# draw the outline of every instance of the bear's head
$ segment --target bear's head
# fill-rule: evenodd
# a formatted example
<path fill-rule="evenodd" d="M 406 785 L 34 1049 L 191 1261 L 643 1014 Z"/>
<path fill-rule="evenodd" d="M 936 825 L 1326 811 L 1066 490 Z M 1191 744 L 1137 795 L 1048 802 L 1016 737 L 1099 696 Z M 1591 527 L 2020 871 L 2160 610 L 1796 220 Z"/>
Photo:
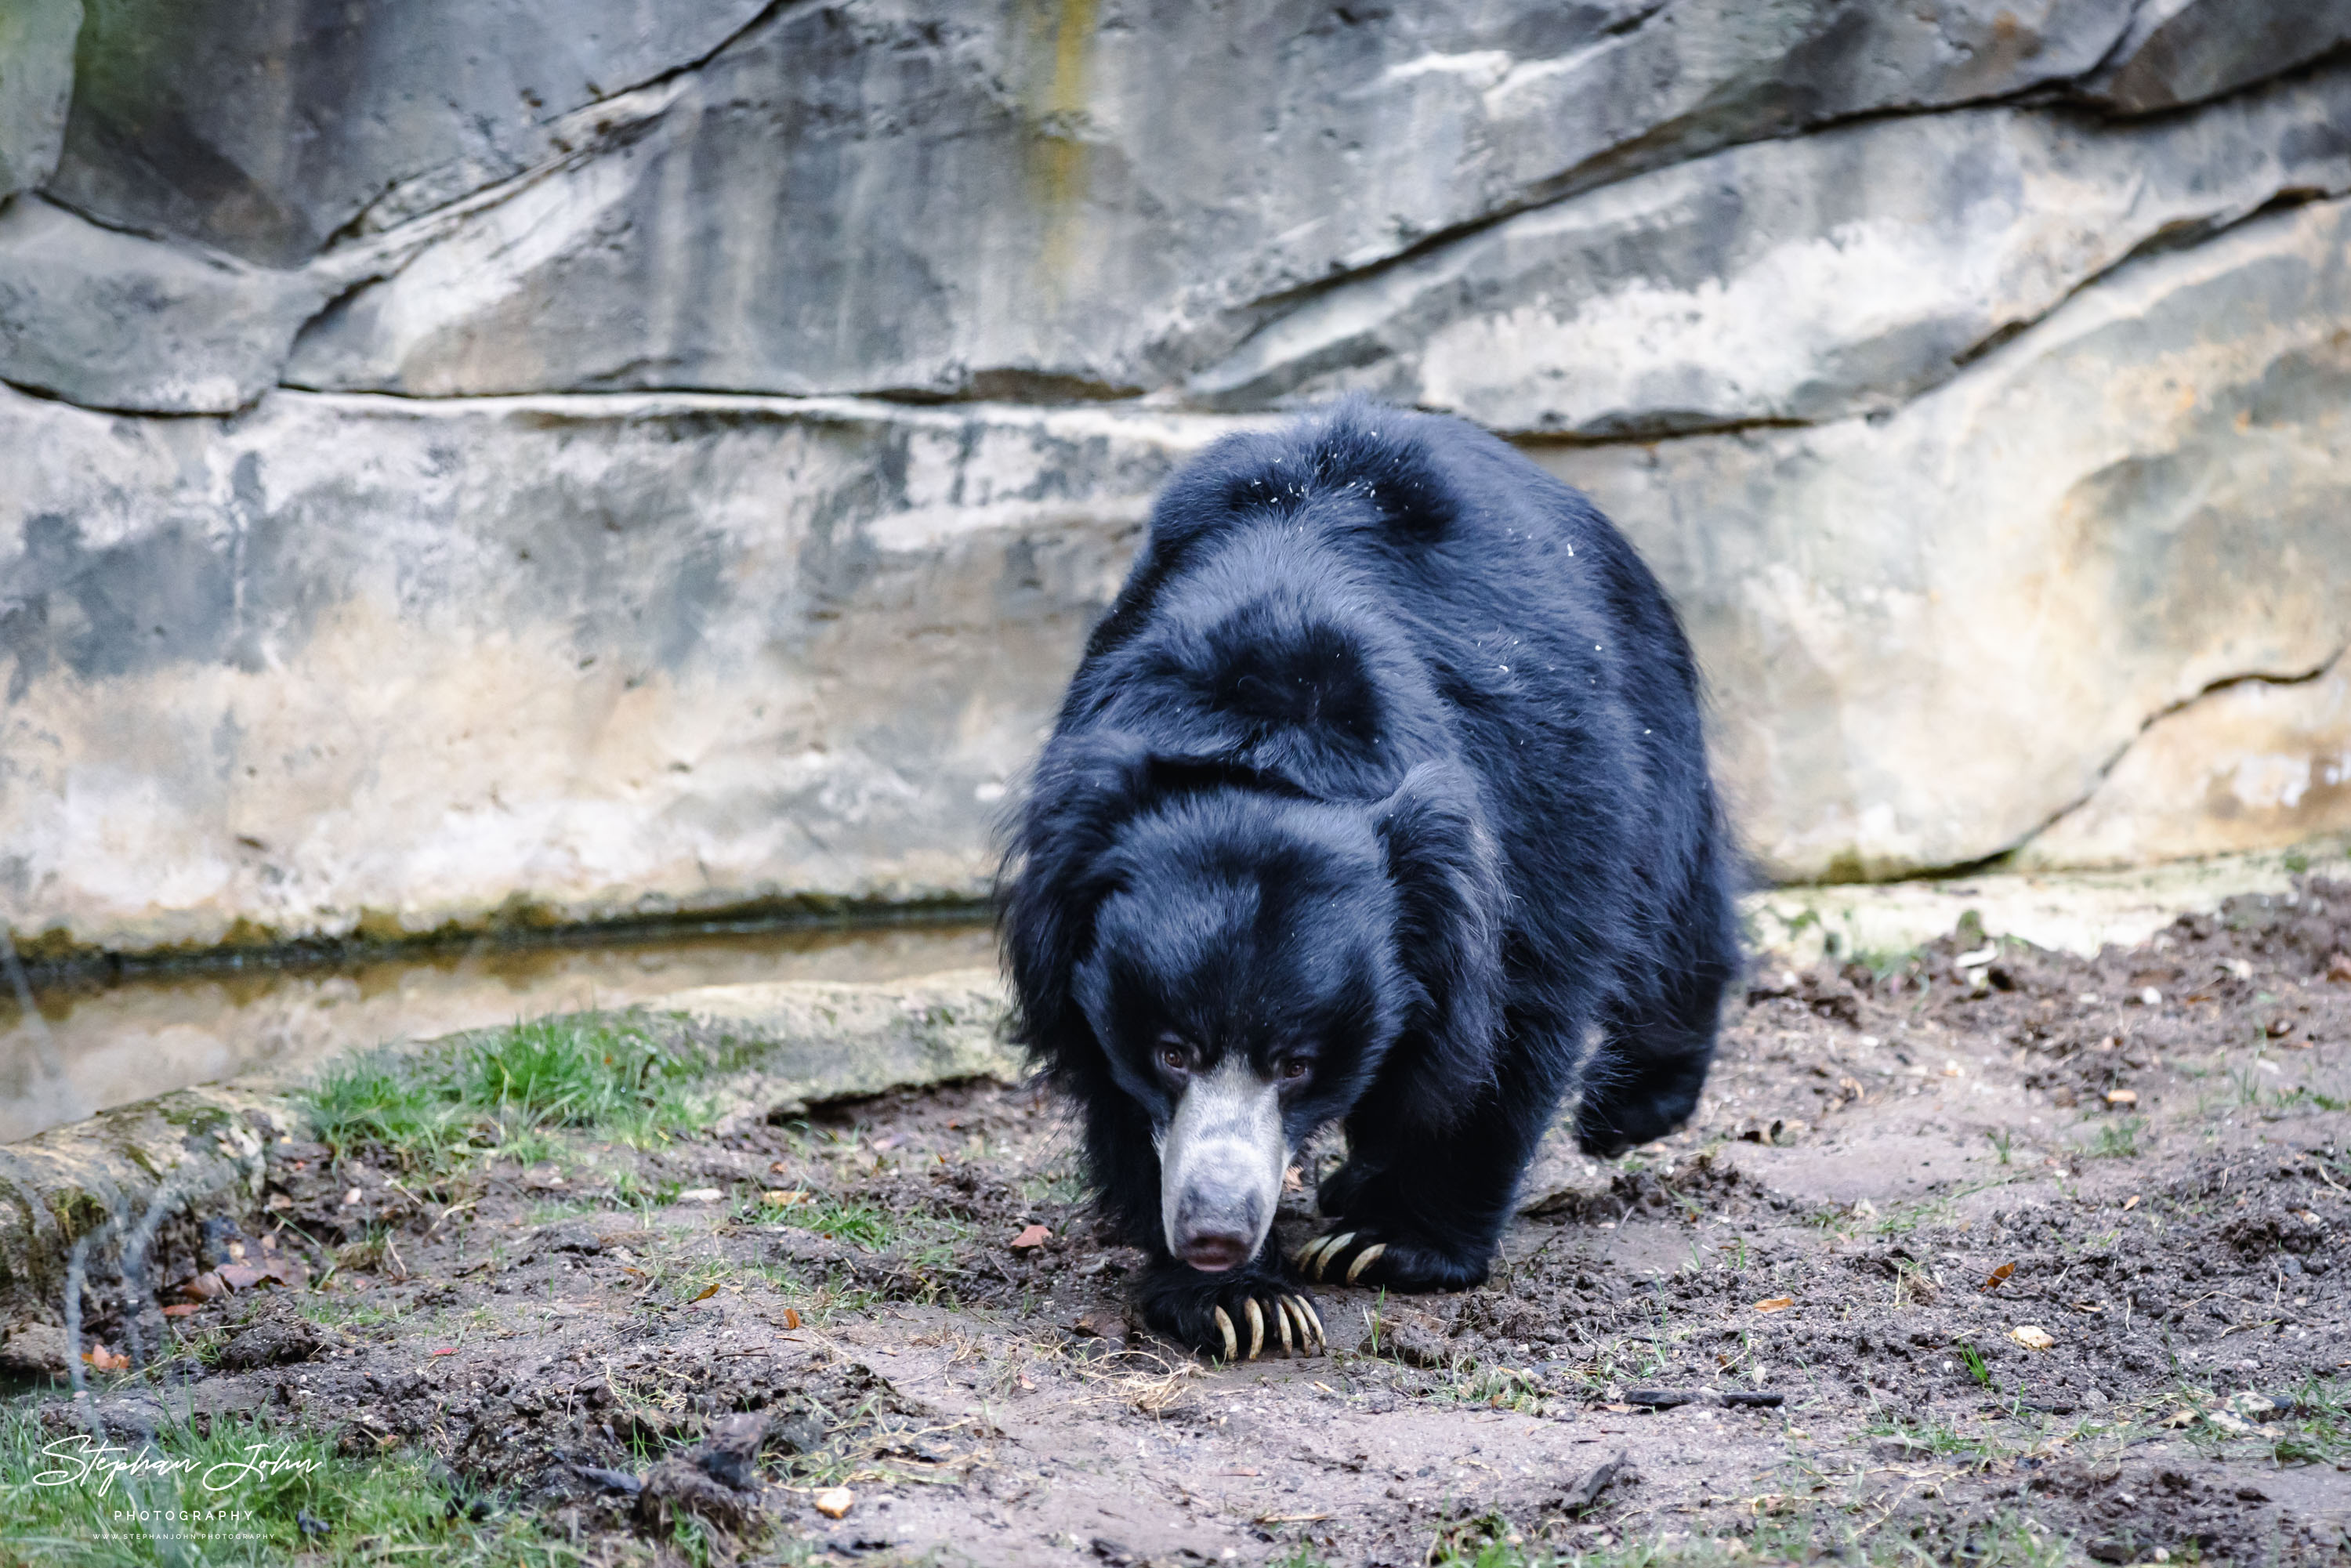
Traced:
<path fill-rule="evenodd" d="M 1123 1096 L 1143 1113 L 1159 1157 L 1160 1222 L 1169 1253 L 1203 1270 L 1228 1269 L 1254 1257 L 1271 1224 L 1289 1158 L 1306 1136 L 1375 1092 L 1427 1126 L 1443 1126 L 1490 1077 L 1500 984 L 1500 881 L 1473 779 L 1449 761 L 1418 765 L 1384 800 L 1317 800 L 1277 779 L 1204 760 L 1159 757 L 1116 734 L 1057 746 L 1043 761 L 1021 827 L 1021 862 L 1006 907 L 1006 938 L 1028 1044 L 1063 1083 Z"/>

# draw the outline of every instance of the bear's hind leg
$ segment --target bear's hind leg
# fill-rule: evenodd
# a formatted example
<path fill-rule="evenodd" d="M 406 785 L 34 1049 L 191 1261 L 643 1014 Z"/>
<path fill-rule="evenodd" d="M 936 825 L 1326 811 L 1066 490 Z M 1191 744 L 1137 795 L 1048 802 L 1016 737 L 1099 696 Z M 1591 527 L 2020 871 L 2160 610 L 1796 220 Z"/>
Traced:
<path fill-rule="evenodd" d="M 1686 1122 L 1697 1105 L 1714 1055 L 1721 997 L 1739 968 L 1735 940 L 1726 937 L 1707 944 L 1662 978 L 1654 996 L 1618 1009 L 1606 1022 L 1602 1041 L 1586 1066 L 1574 1123 L 1580 1145 L 1586 1153 L 1608 1158 L 1671 1133 Z"/>

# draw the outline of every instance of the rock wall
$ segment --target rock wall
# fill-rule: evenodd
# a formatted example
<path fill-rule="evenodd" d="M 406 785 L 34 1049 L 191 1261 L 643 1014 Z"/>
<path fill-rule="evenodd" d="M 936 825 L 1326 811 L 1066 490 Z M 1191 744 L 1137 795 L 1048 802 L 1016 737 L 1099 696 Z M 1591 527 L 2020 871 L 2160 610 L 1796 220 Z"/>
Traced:
<path fill-rule="evenodd" d="M 0 23 L 0 912 L 25 943 L 132 947 L 977 892 L 998 810 L 1169 467 L 1223 431 L 1352 389 L 1468 415 L 1508 434 L 1616 515 L 1680 597 L 1711 681 L 1724 769 L 1761 865 L 1782 879 L 1883 876 L 2015 852 L 2032 864 L 2105 863 L 2262 844 L 2351 824 L 2351 716 L 2338 690 L 2351 612 L 2351 0 L 1466 0 L 1407 7 L 1102 0 L 836 4 L 524 0 L 322 10 L 293 0 L 26 0 Z"/>

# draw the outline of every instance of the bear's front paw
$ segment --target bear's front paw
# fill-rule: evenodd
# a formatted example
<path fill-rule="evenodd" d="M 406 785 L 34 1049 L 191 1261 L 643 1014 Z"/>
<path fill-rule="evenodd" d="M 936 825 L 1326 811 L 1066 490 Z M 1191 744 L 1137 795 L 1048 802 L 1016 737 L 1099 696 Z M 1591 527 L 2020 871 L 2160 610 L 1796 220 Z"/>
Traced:
<path fill-rule="evenodd" d="M 1290 1256 L 1300 1274 L 1309 1280 L 1347 1285 L 1379 1286 L 1408 1292 L 1463 1290 L 1482 1283 L 1488 1273 L 1486 1260 L 1395 1237 L 1372 1227 L 1360 1225 L 1313 1237 Z"/>
<path fill-rule="evenodd" d="M 1208 1284 L 1196 1270 L 1184 1270 L 1193 1279 L 1165 1281 L 1145 1304 L 1144 1316 L 1150 1326 L 1163 1336 L 1199 1352 L 1218 1356 L 1228 1362 L 1257 1359 L 1270 1345 L 1278 1344 L 1284 1356 L 1312 1354 L 1327 1347 L 1327 1338 L 1311 1299 L 1285 1287 L 1280 1281 L 1259 1276 Z"/>
<path fill-rule="evenodd" d="M 1301 1273 L 1310 1279 L 1353 1285 L 1386 1253 L 1389 1245 L 1368 1231 L 1342 1230 L 1311 1238 L 1290 1256 Z"/>

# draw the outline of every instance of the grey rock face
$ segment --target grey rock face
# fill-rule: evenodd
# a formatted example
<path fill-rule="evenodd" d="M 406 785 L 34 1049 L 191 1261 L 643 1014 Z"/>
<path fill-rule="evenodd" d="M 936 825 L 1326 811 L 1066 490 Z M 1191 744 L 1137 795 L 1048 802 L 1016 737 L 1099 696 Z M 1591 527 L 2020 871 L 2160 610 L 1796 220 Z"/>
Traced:
<path fill-rule="evenodd" d="M 1227 429 L 1350 388 L 1465 413 L 1510 432 L 1622 521 L 1682 601 L 1715 692 L 1726 779 L 1765 868 L 1783 877 L 1885 875 L 2038 843 L 2044 857 L 2113 860 L 2351 825 L 2351 796 L 2325 782 L 2270 789 L 2270 761 L 2334 767 L 2340 693 L 2196 697 L 2214 681 L 2310 676 L 2348 641 L 2351 121 L 2344 0 L 1450 0 L 1376 9 L 1282 0 L 1229 14 L 1173 0 L 1080 5 L 519 0 L 330 8 L 122 0 L 37 1 L 0 18 L 0 920 L 102 946 L 423 929 L 516 908 L 567 920 L 979 892 L 997 814 L 1170 466 Z"/>
<path fill-rule="evenodd" d="M 12 761 L 0 805 L 0 916 L 27 933 L 57 925 L 110 947 L 218 942 L 241 918 L 282 934 L 423 931 L 518 901 L 567 919 L 615 917 L 797 900 L 975 896 L 986 886 L 990 822 L 1044 729 L 1083 633 L 1115 588 L 1159 480 L 1226 422 L 1087 411 L 935 410 L 691 397 L 537 399 L 453 405 L 277 393 L 235 422 L 125 420 L 0 392 L 0 748 Z"/>
<path fill-rule="evenodd" d="M 72 109 L 53 193 L 92 215 L 131 228 L 185 235 L 267 267 L 298 264 L 350 225 L 365 228 L 446 202 L 562 152 L 549 126 L 564 114 L 698 59 L 761 12 L 760 0 L 698 0 L 671 6 L 641 0 L 442 0 L 324 7 L 292 0 L 91 0 L 80 39 Z"/>
<path fill-rule="evenodd" d="M 0 201 L 19 191 L 36 188 L 50 175 L 57 161 L 73 81 L 74 42 L 82 19 L 81 0 L 11 0 L 0 8 Z"/>
<path fill-rule="evenodd" d="M 1881 418 L 1630 446 L 1550 446 L 1540 455 L 1621 519 L 1677 597 L 1712 681 L 1726 784 L 1761 862 L 1781 878 L 1882 876 L 1975 861 L 2026 841 L 2088 795 L 2151 716 L 2235 675 L 2315 670 L 2351 639 L 2351 201 L 2329 201 L 2260 217 L 2199 246 L 2134 261 L 1942 387 Z"/>
<path fill-rule="evenodd" d="M 2069 78 L 2095 68 L 2124 28 L 2126 4 L 1896 5 L 1804 0 L 1551 5 L 1492 3 L 1404 8 L 1354 24 L 1322 5 L 1292 4 L 1215 27 L 1177 0 L 1118 8 L 1086 31 L 1081 10 L 1050 26 L 1010 0 L 941 15 L 911 0 L 788 10 L 728 47 L 653 113 L 435 243 L 312 335 L 288 377 L 305 387 L 447 395 L 588 387 L 682 387 L 782 392 L 1104 393 L 1161 386 L 1221 354 L 1295 297 L 1450 231 L 1677 157 L 1865 112 L 1975 99 Z"/>
<path fill-rule="evenodd" d="M 2210 99 L 2314 60 L 2351 41 L 2351 0 L 2146 0 L 2111 55 L 2084 84 L 2085 95 L 2126 114 L 2157 111 Z"/>
<path fill-rule="evenodd" d="M 25 196 L 0 211 L 0 379 L 99 408 L 171 413 L 235 412 L 274 385 L 298 328 L 326 302 L 322 280 L 311 275 L 269 271 L 97 226 L 37 197 Z"/>
<path fill-rule="evenodd" d="M 2302 842 L 2338 831 L 2351 812 L 2351 652 L 2339 652 L 2328 666 L 2308 673 L 2281 670 L 2265 678 L 2238 679 L 2158 718 L 2132 741 L 2089 796 L 2028 844 L 2020 861 L 2030 868 L 2126 866 L 2142 858 L 2144 844 L 2158 841 L 2173 853 L 2207 855 Z"/>
<path fill-rule="evenodd" d="M 1314 402 L 1349 390 L 1459 412 L 1498 429 L 1589 435 L 1640 434 L 1759 421 L 1817 421 L 1896 404 L 1949 378 L 1985 346 L 2032 321 L 2143 246 L 2183 244 L 2238 220 L 2283 193 L 2351 190 L 2351 67 L 2147 127 L 2113 126 L 2071 113 L 1997 110 L 1877 120 L 1812 136 L 1732 148 L 1525 214 L 1321 297 L 1268 326 L 1228 360 L 1191 378 L 1192 394 L 1217 407 Z"/>

